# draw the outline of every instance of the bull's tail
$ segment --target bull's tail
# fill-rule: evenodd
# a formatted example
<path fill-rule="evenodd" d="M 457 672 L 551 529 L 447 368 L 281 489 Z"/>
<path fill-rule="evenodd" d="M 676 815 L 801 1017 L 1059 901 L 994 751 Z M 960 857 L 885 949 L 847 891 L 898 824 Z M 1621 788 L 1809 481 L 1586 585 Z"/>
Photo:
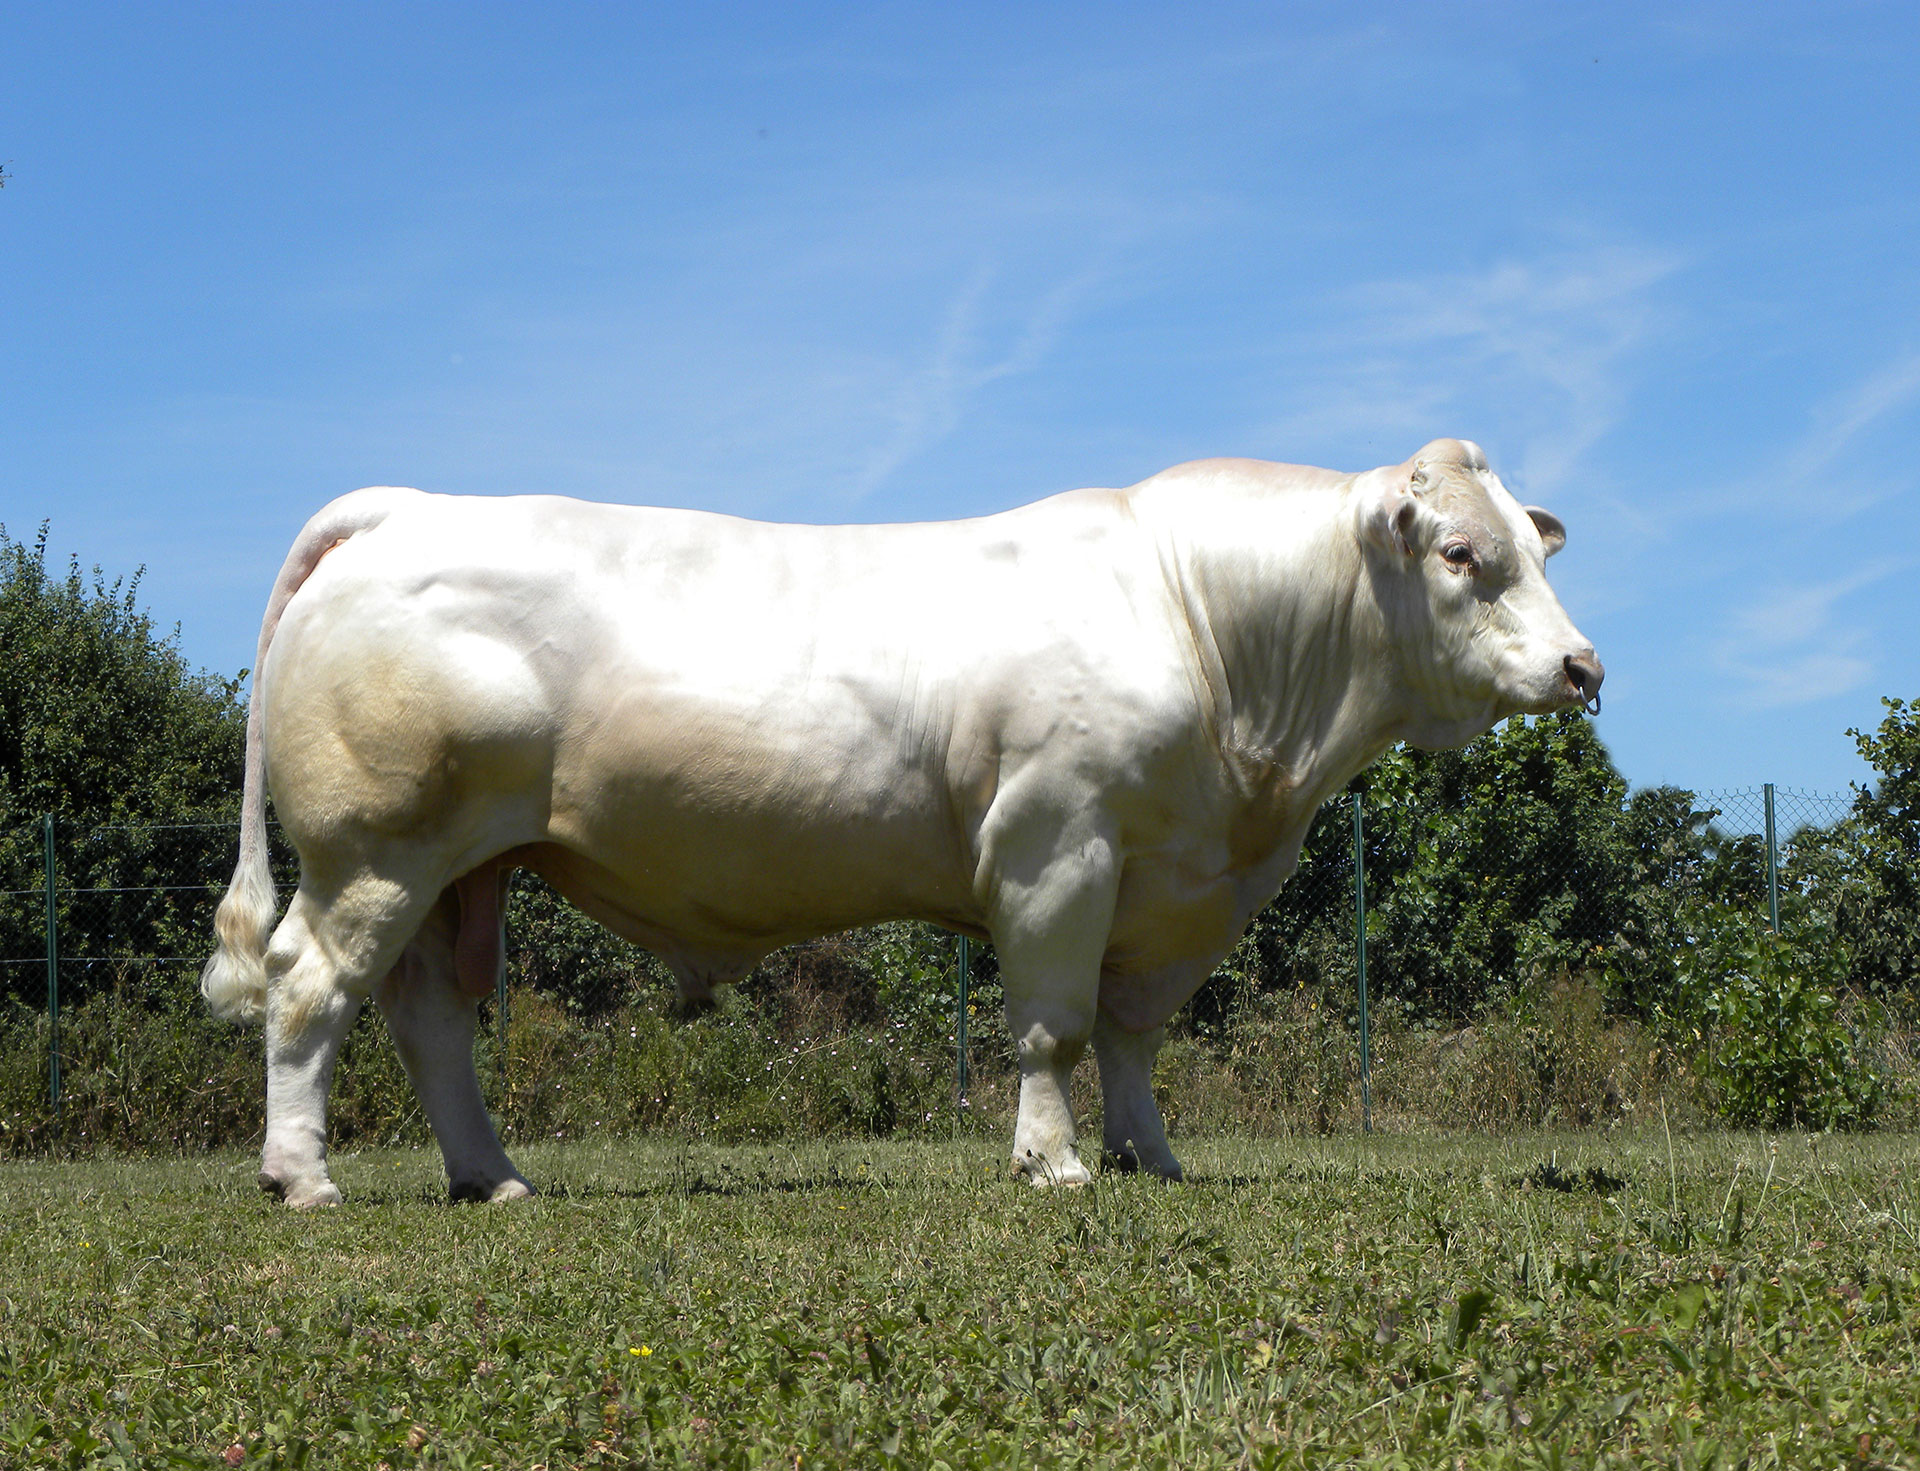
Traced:
<path fill-rule="evenodd" d="M 279 906 L 272 878 L 266 826 L 266 773 L 261 689 L 275 630 L 290 601 L 326 553 L 350 537 L 378 525 L 390 513 L 398 496 L 414 493 L 374 487 L 341 497 L 317 513 L 300 532 L 278 575 L 261 628 L 249 695 L 239 855 L 234 875 L 214 917 L 219 946 L 202 969 L 201 990 L 215 1016 L 243 1024 L 259 1023 L 264 1016 L 267 988 L 265 956 Z"/>

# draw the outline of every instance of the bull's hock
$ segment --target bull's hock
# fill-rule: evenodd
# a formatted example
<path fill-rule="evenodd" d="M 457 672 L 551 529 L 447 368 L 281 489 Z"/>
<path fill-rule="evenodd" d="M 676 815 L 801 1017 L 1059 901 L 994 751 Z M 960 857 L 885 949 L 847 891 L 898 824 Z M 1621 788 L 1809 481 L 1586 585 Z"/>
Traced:
<path fill-rule="evenodd" d="M 770 525 L 694 511 L 368 488 L 329 504 L 304 527 L 273 584 L 250 697 L 241 853 L 201 985 L 216 1012 L 267 1025 L 266 1186 L 295 1206 L 339 1199 L 325 1164 L 325 1105 L 340 1041 L 370 994 L 380 1007 L 442 1150 L 455 1199 L 499 1199 L 528 1194 L 489 1121 L 472 1061 L 477 1007 L 502 967 L 502 892 L 511 869 L 530 868 L 610 930 L 659 954 L 689 1000 L 705 999 L 779 945 L 888 918 L 924 919 L 995 943 L 1022 1080 L 1011 1159 L 1036 1184 L 1083 1182 L 1067 1079 L 1090 1043 L 1099 1061 L 1106 1153 L 1138 1169 L 1179 1176 L 1149 1083 L 1163 1029 L 1291 872 L 1315 809 L 1393 742 L 1457 746 L 1511 714 L 1597 704 L 1603 669 L 1548 587 L 1544 563 L 1566 540 L 1557 518 L 1514 501 L 1473 443 L 1438 439 L 1403 464 L 1353 474 L 1236 458 L 1182 464 L 1126 489 L 1082 489 L 973 521 L 875 526 Z M 263 825 L 267 791 L 301 865 L 298 889 L 277 924 Z"/>

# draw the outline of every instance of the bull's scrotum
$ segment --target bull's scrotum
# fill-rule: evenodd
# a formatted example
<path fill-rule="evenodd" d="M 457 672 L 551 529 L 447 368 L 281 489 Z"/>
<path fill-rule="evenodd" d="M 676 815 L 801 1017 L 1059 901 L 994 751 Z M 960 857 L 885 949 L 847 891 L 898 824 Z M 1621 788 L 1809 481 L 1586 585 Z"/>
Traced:
<path fill-rule="evenodd" d="M 1164 1028 L 1292 870 L 1314 810 L 1394 741 L 1455 746 L 1511 713 L 1562 709 L 1596 696 L 1602 670 L 1546 584 L 1543 561 L 1565 541 L 1558 520 L 1518 506 L 1471 443 L 1439 439 L 1405 464 L 1352 474 L 1239 459 L 1183 464 L 1125 490 L 1080 490 L 976 521 L 896 526 L 773 526 L 695 512 L 371 488 L 334 501 L 303 528 L 279 574 L 263 623 L 250 701 L 241 853 L 201 985 L 217 1013 L 267 1025 L 267 1122 L 261 1182 L 296 1206 L 338 1201 L 325 1164 L 325 1102 L 340 1041 L 369 994 L 380 1007 L 441 1147 L 455 1198 L 502 1199 L 531 1192 L 498 1143 L 472 1065 L 476 1010 L 502 965 L 501 894 L 511 868 L 531 868 L 603 924 L 660 954 L 688 998 L 706 997 L 783 943 L 892 917 L 925 919 L 996 944 L 1022 1080 L 1012 1159 L 1036 1183 L 1083 1183 L 1066 1083 L 1089 1042 L 1100 1063 L 1107 1153 L 1123 1165 L 1179 1177 L 1149 1082 Z M 299 887 L 277 926 L 263 823 L 267 790 L 302 863 Z"/>

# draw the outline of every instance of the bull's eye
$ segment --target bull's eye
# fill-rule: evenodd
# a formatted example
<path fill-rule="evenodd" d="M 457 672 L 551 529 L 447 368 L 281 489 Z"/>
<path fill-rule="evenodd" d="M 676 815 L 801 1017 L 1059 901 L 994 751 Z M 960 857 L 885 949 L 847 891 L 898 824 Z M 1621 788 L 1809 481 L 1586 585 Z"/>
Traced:
<path fill-rule="evenodd" d="M 1458 570 L 1472 570 L 1477 564 L 1471 544 L 1463 539 L 1447 544 L 1442 550 L 1441 556 L 1449 565 Z"/>

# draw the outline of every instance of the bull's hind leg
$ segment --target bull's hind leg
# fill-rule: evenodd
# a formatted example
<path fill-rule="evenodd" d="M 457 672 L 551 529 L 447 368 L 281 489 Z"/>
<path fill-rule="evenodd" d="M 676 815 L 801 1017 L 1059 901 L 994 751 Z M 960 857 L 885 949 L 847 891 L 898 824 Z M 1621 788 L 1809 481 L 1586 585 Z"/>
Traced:
<path fill-rule="evenodd" d="M 332 1205 L 341 1198 L 326 1169 L 326 1100 L 339 1050 L 376 976 L 392 964 L 410 931 L 417 926 L 426 908 L 398 886 L 365 876 L 331 895 L 318 894 L 305 878 L 271 940 L 266 957 L 267 1116 L 260 1175 L 261 1187 L 297 1207 Z"/>
<path fill-rule="evenodd" d="M 1093 1028 L 1093 1042 L 1100 1070 L 1103 1110 L 1103 1152 L 1109 1164 L 1125 1172 L 1138 1169 L 1172 1180 L 1182 1179 L 1182 1169 L 1170 1147 L 1151 1083 L 1152 1065 L 1164 1040 L 1164 1027 L 1138 1034 L 1126 1032 L 1102 1011 Z"/>
<path fill-rule="evenodd" d="M 452 1200 L 510 1200 L 534 1195 L 533 1187 L 517 1172 L 501 1145 L 485 1105 L 475 1065 L 474 1052 L 479 996 L 460 984 L 455 945 L 460 912 L 453 890 L 448 891 L 375 993 L 398 1052 L 441 1149 Z"/>

